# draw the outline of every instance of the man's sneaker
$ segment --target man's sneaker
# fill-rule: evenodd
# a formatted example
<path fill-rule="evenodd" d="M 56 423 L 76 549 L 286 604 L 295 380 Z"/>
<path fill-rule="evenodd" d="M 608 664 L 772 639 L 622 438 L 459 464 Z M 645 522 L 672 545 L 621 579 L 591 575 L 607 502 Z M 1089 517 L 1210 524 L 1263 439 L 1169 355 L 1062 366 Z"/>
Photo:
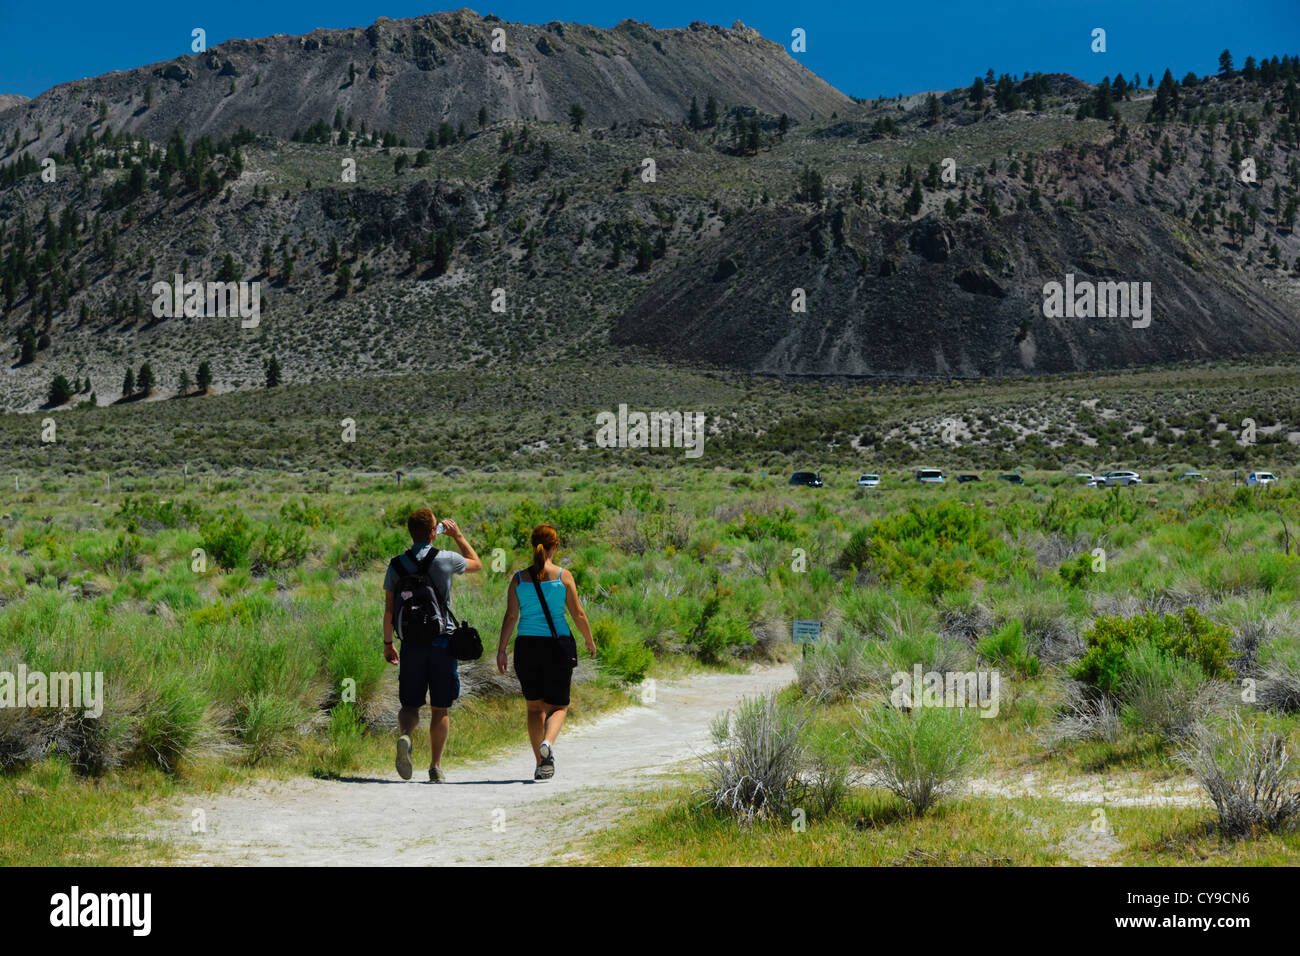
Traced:
<path fill-rule="evenodd" d="M 429 774 L 429 780 L 434 783 L 446 783 L 446 778 L 440 767 L 431 767 L 428 772 Z"/>
<path fill-rule="evenodd" d="M 399 776 L 405 780 L 411 779 L 412 773 L 411 746 L 411 739 L 406 735 L 401 735 L 398 740 L 397 744 L 396 767 Z"/>
<path fill-rule="evenodd" d="M 542 741 L 539 746 L 539 753 L 544 762 L 548 758 L 553 758 L 553 752 L 551 744 L 545 741 Z"/>
<path fill-rule="evenodd" d="M 549 755 L 543 757 L 541 764 L 536 768 L 534 780 L 547 780 L 553 778 L 555 771 L 554 760 L 553 756 Z"/>

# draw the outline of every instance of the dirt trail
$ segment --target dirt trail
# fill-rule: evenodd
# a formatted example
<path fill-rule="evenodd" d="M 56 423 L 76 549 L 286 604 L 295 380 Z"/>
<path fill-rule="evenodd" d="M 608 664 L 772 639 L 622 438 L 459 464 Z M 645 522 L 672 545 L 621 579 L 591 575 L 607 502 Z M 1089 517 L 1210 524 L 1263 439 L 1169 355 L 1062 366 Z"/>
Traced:
<path fill-rule="evenodd" d="M 672 683 L 658 682 L 653 703 L 635 704 L 589 724 L 566 726 L 555 749 L 557 775 L 544 784 L 532 781 L 533 761 L 526 744 L 520 753 L 469 764 L 447 764 L 448 784 L 430 784 L 418 758 L 427 759 L 427 739 L 417 753 L 416 775 L 404 782 L 393 772 L 330 781 L 300 778 L 285 782 L 268 782 L 175 805 L 151 835 L 177 843 L 182 863 L 228 865 L 367 865 L 534 864 L 566 858 L 585 837 L 611 824 L 626 808 L 626 790 L 654 785 L 706 747 L 711 718 L 743 698 L 783 687 L 794 680 L 793 667 L 784 664 L 739 675 L 703 675 Z M 196 809 L 202 809 L 205 832 L 191 833 Z"/>

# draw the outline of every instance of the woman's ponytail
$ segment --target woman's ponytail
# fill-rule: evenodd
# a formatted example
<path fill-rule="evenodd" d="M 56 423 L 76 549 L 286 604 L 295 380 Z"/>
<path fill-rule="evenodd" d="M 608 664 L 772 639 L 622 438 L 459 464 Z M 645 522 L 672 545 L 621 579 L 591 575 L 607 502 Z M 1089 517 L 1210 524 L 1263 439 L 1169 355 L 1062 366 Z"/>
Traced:
<path fill-rule="evenodd" d="M 541 582 L 545 566 L 548 552 L 558 544 L 558 537 L 553 527 L 544 524 L 536 527 L 531 536 L 531 542 L 533 549 L 533 559 L 531 568 L 533 580 Z"/>

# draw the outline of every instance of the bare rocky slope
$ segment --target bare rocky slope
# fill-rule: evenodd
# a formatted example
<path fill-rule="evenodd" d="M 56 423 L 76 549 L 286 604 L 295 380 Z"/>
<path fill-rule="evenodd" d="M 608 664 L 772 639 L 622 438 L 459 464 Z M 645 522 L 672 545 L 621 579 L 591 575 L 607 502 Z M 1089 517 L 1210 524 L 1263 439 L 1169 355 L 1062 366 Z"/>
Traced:
<path fill-rule="evenodd" d="M 658 30 L 628 19 L 611 29 L 555 22 L 539 25 L 512 23 L 464 9 L 403 20 L 380 19 L 367 28 L 317 30 L 305 35 L 230 40 L 198 54 L 56 86 L 0 120 L 0 139 L 7 139 L 16 127 L 44 130 L 31 147 L 36 154 L 55 150 L 62 128 L 82 129 L 100 120 L 102 107 L 112 128 L 162 142 L 178 127 L 189 139 L 203 134 L 219 140 L 242 127 L 285 138 L 319 120 L 330 124 L 338 111 L 359 124 L 419 143 L 433 122 L 476 128 L 480 106 L 492 121 L 519 119 L 566 122 L 572 105 L 581 105 L 591 123 L 602 126 L 638 119 L 681 119 L 683 102 L 713 96 L 722 103 L 744 103 L 765 112 L 805 118 L 845 108 L 850 99 L 802 66 L 781 47 L 738 21 L 729 29 L 697 22 L 684 29 Z"/>

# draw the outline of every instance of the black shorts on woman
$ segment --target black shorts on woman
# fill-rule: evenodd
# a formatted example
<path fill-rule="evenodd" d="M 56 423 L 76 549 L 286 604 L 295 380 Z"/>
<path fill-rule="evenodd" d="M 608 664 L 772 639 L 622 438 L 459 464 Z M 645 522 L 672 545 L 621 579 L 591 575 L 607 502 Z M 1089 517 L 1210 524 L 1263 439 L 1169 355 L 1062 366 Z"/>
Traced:
<path fill-rule="evenodd" d="M 570 702 L 572 673 L 577 663 L 576 641 L 573 635 L 549 636 L 517 635 L 514 648 L 514 665 L 524 698 L 530 701 L 541 700 L 552 706 L 567 706 Z"/>
<path fill-rule="evenodd" d="M 549 705 L 559 707 L 567 706 L 570 701 L 572 671 L 577 667 L 576 639 L 568 627 L 561 607 L 558 620 L 541 598 L 540 589 L 531 579 L 525 583 L 522 572 L 515 576 L 513 584 L 519 590 L 521 607 L 536 601 L 540 609 L 546 610 L 546 634 L 518 634 L 515 640 L 514 665 L 523 695 L 528 702 L 540 700 Z M 566 633 L 558 633 L 557 625 L 563 625 Z M 534 623 L 541 622 L 533 614 Z"/>

